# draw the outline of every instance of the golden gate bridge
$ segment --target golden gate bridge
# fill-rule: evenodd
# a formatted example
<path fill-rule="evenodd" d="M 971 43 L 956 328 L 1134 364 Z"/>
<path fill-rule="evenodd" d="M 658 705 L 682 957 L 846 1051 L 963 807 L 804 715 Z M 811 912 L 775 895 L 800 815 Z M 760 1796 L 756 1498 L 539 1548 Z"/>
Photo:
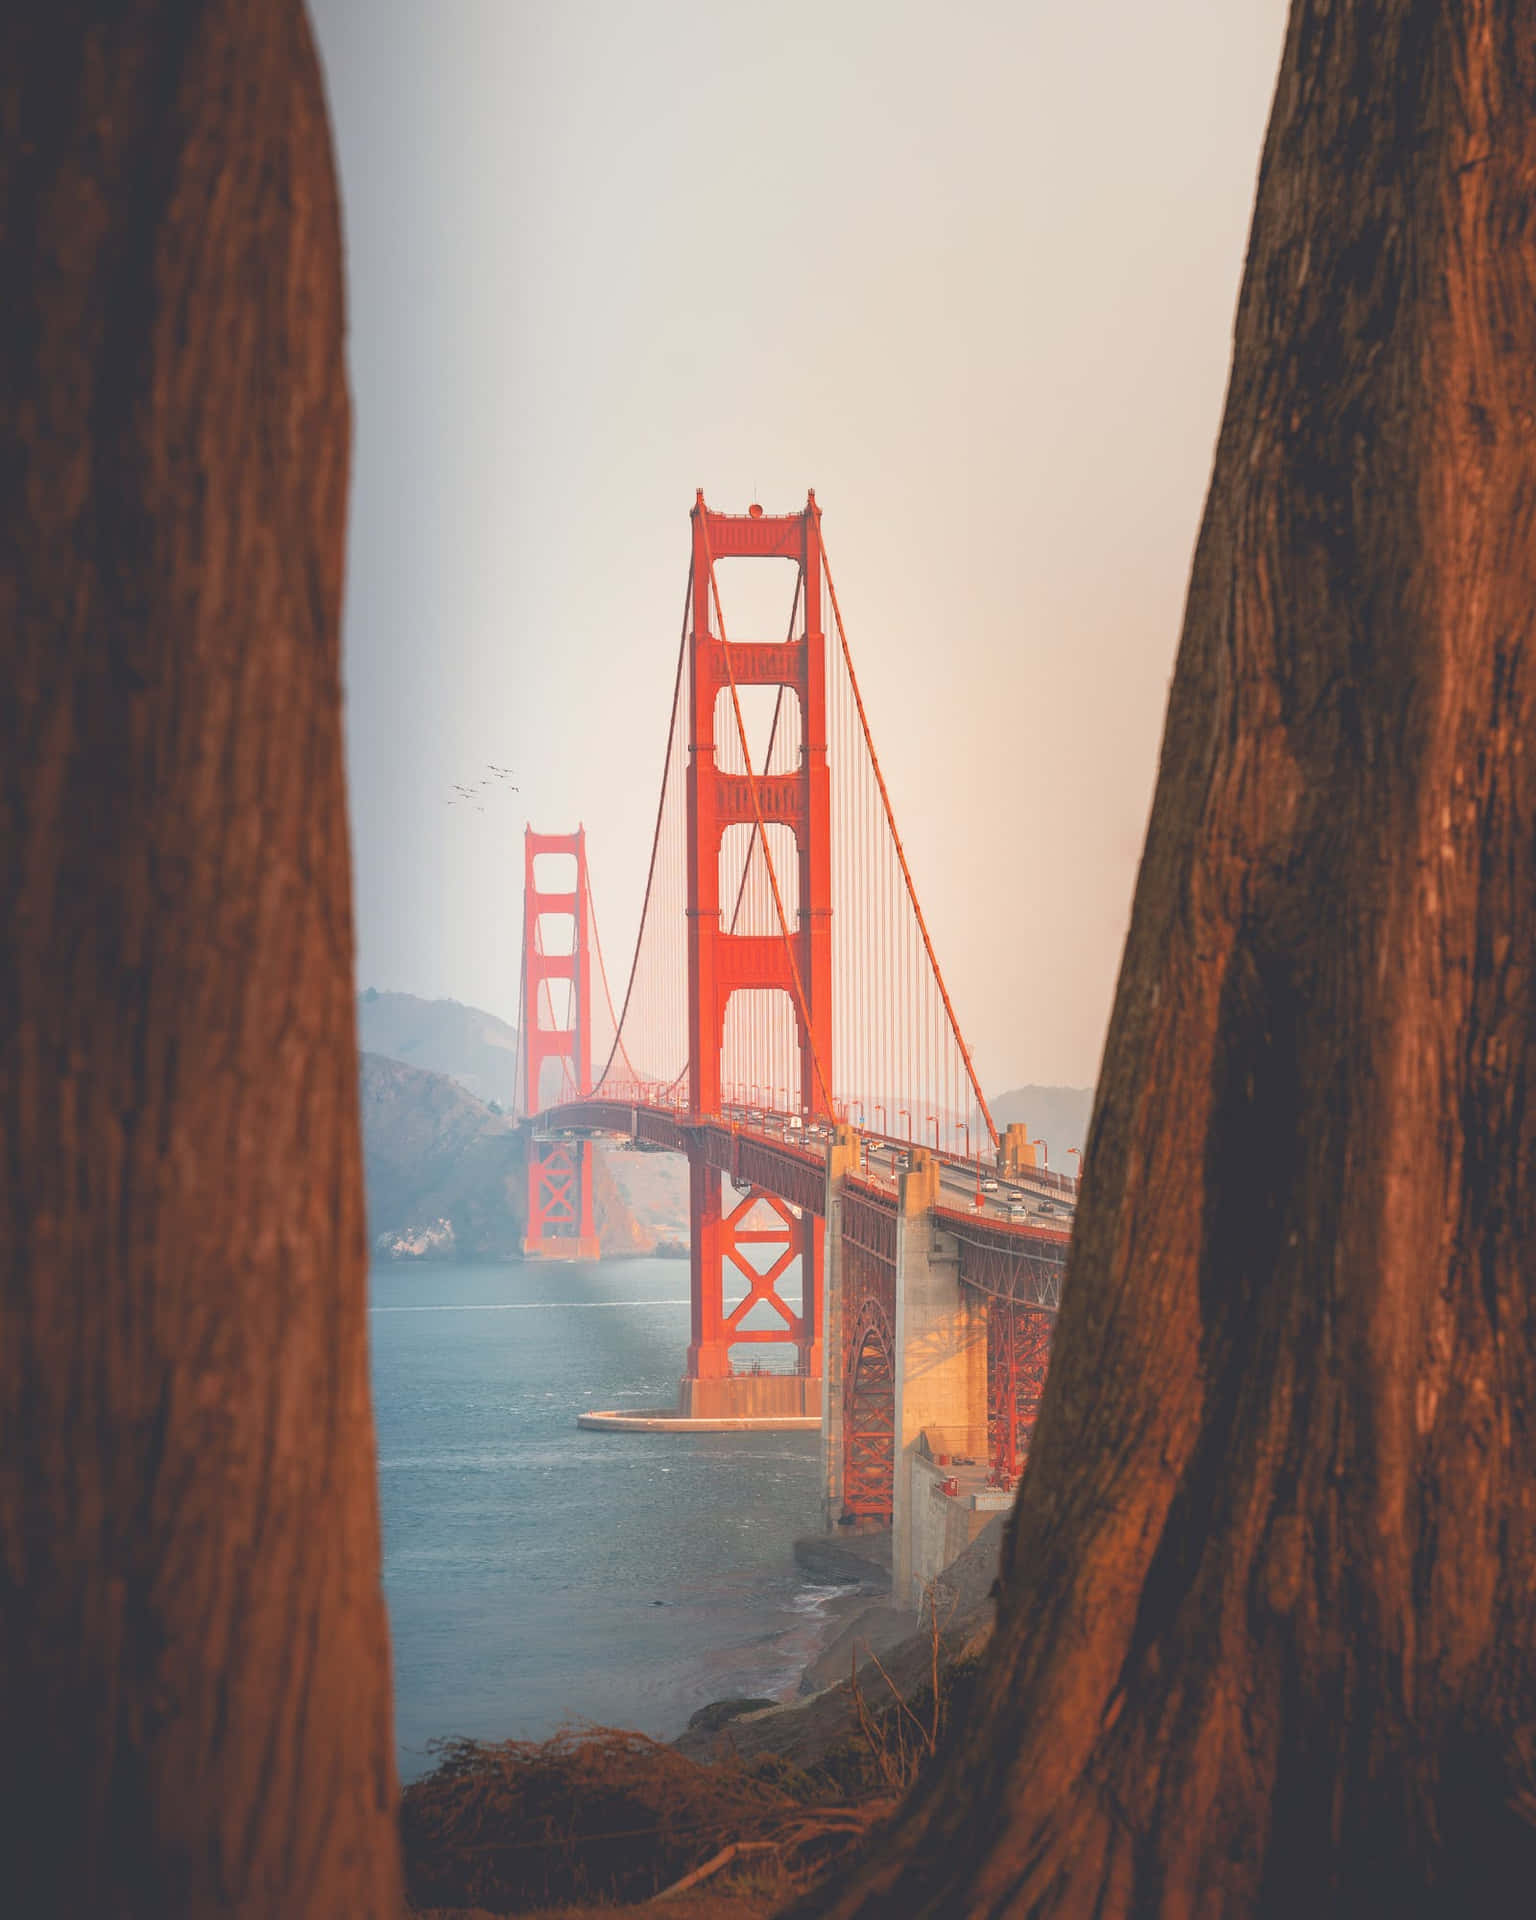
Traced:
<path fill-rule="evenodd" d="M 691 559 L 644 902 L 623 996 L 615 1005 L 592 904 L 584 834 L 526 833 L 519 1073 L 529 1140 L 526 1253 L 567 1259 L 597 1254 L 590 1140 L 604 1134 L 685 1156 L 689 1174 L 691 1327 L 677 1417 L 715 1424 L 821 1423 L 830 1519 L 887 1521 L 903 1505 L 900 1462 L 922 1423 L 987 1456 L 992 1484 L 1011 1489 L 1029 1441 L 1057 1309 L 1077 1181 L 1047 1169 L 1023 1127 L 996 1129 L 925 921 L 871 733 L 812 492 L 797 514 L 718 513 L 698 494 L 692 512 Z M 795 586 L 784 636 L 732 635 L 720 595 L 719 561 L 790 562 Z M 799 1301 L 780 1290 L 798 1262 Z M 918 1333 L 925 1344 L 921 1369 L 907 1363 Z"/>

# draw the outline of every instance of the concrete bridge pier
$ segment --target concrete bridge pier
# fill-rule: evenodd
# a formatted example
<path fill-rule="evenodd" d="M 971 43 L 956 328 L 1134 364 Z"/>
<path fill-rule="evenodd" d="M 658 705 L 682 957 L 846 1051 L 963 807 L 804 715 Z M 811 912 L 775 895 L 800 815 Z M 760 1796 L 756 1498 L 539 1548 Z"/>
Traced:
<path fill-rule="evenodd" d="M 924 1149 L 914 1149 L 897 1193 L 890 1353 L 893 1406 L 891 1441 L 892 1601 L 918 1609 L 925 1585 L 961 1552 L 997 1501 L 956 1497 L 951 1466 L 988 1460 L 987 1318 L 984 1300 L 960 1282 L 958 1245 L 938 1224 L 934 1210 L 940 1199 L 940 1162 Z M 858 1289 L 849 1267 L 853 1256 L 844 1241 L 845 1180 L 859 1171 L 859 1136 L 851 1127 L 838 1127 L 828 1156 L 824 1283 L 825 1317 L 822 1467 L 825 1521 L 829 1533 L 844 1522 L 848 1507 L 845 1395 L 850 1313 Z"/>
<path fill-rule="evenodd" d="M 963 1548 L 972 1529 L 968 1518 L 943 1491 L 949 1477 L 938 1460 L 985 1462 L 988 1452 L 987 1326 L 984 1302 L 959 1282 L 959 1246 L 937 1226 L 933 1211 L 940 1197 L 940 1162 L 925 1150 L 915 1149 L 898 1188 L 895 1347 L 895 1412 L 892 1541 L 892 1598 L 897 1605 L 921 1606 L 925 1584 Z"/>

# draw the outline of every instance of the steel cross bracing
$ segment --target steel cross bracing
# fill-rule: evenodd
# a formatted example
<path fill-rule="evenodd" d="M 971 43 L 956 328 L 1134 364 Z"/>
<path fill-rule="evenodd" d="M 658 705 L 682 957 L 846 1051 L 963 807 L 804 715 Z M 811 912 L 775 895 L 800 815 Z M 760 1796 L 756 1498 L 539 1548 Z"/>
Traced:
<path fill-rule="evenodd" d="M 941 1198 L 934 1220 L 958 1245 L 960 1281 L 987 1299 L 997 1380 L 1012 1380 L 995 1469 L 1015 1473 L 1028 1422 L 1020 1408 L 1021 1327 L 1057 1310 L 1075 1182 L 1010 1151 L 1005 1192 L 993 1199 L 1003 1158 L 921 909 L 852 662 L 813 494 L 797 514 L 718 514 L 698 495 L 692 513 L 691 563 L 641 926 L 611 1046 L 540 1115 L 540 1130 L 618 1134 L 689 1158 L 692 1325 L 686 1379 L 725 1381 L 775 1347 L 802 1378 L 819 1372 L 827 1140 L 834 1122 L 852 1124 L 864 1138 L 864 1178 L 844 1183 L 842 1259 L 857 1283 L 831 1335 L 839 1342 L 858 1511 L 889 1507 L 888 1414 L 895 1315 L 881 1288 L 894 1289 L 895 1154 L 923 1145 L 941 1162 Z M 731 633 L 721 591 L 722 567 L 747 560 L 789 567 L 794 589 L 783 637 Z M 799 1263 L 800 1303 L 779 1291 Z"/>

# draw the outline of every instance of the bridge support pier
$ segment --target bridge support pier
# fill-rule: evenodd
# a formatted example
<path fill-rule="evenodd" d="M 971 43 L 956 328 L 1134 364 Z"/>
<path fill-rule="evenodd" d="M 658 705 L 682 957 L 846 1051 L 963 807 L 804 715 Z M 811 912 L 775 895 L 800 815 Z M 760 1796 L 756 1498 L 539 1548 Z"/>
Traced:
<path fill-rule="evenodd" d="M 528 1143 L 528 1198 L 523 1257 L 589 1261 L 601 1258 L 601 1246 L 594 1215 L 592 1143 L 585 1139 L 548 1141 L 534 1137 Z"/>
<path fill-rule="evenodd" d="M 741 1418 L 802 1422 L 819 1418 L 821 1408 L 823 1223 L 809 1211 L 798 1211 L 770 1193 L 749 1186 L 727 1213 L 723 1203 L 723 1175 L 698 1153 L 690 1155 L 692 1329 L 685 1373 L 679 1388 L 679 1417 L 706 1420 Z M 795 1347 L 794 1372 L 733 1370 L 732 1346 L 782 1348 Z M 803 1293 L 798 1314 L 778 1293 L 778 1283 L 798 1259 Z M 733 1308 L 726 1310 L 724 1292 L 727 1273 L 747 1291 Z"/>
<path fill-rule="evenodd" d="M 918 1464 L 925 1432 L 932 1450 L 957 1460 L 985 1461 L 988 1447 L 988 1374 L 986 1313 L 983 1303 L 960 1283 L 958 1246 L 936 1226 L 933 1210 L 939 1198 L 940 1162 L 923 1150 L 915 1150 L 910 1169 L 899 1178 L 895 1310 L 895 1414 L 892 1531 L 892 1597 L 896 1605 L 921 1606 L 922 1568 L 932 1556 L 923 1550 L 938 1479 Z"/>

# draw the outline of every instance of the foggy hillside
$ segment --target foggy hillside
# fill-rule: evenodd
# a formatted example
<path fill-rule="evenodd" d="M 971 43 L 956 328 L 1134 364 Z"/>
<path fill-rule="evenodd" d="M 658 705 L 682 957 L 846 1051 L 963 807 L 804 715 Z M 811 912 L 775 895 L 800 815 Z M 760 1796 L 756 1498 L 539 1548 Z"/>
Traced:
<path fill-rule="evenodd" d="M 370 988 L 358 994 L 357 1009 L 360 1049 L 453 1078 L 484 1102 L 495 1100 L 510 1111 L 515 1106 L 516 1028 L 494 1015 L 452 1000 L 426 1000 L 413 995 Z"/>
<path fill-rule="evenodd" d="M 476 1097 L 473 1106 L 496 1100 L 510 1113 L 515 1105 L 516 1028 L 489 1012 L 451 1000 L 433 1000 L 370 988 L 358 994 L 359 1045 L 364 1051 L 447 1078 Z M 636 1218 L 641 1239 L 686 1240 L 688 1217 L 687 1162 L 675 1156 L 620 1153 L 609 1148 L 604 1156 Z M 1079 1164 L 1066 1150 L 1085 1146 L 1093 1088 L 1029 1085 L 1004 1092 L 991 1102 L 997 1128 L 1022 1120 L 1047 1143 L 1050 1167 L 1075 1174 Z M 427 1103 L 424 1095 L 420 1111 L 408 1127 L 403 1114 L 399 1123 L 401 1140 L 424 1125 Z M 400 1187 L 408 1171 L 402 1162 L 393 1191 L 416 1191 L 415 1185 Z M 498 1116 L 483 1110 L 471 1133 Z M 626 1221 L 618 1237 L 627 1243 L 632 1227 Z M 375 1181 L 369 1172 L 370 1209 L 374 1202 Z"/>
<path fill-rule="evenodd" d="M 1057 1172 L 1076 1175 L 1081 1164 L 1075 1156 L 1068 1158 L 1068 1148 L 1085 1150 L 1094 1089 L 1031 1085 L 1009 1090 L 991 1101 L 993 1117 L 1000 1134 L 1006 1125 L 1025 1121 L 1033 1138 L 1043 1138 L 1048 1148 L 1048 1165 Z"/>
<path fill-rule="evenodd" d="M 361 1096 L 369 1233 L 375 1253 L 388 1257 L 520 1258 L 527 1206 L 526 1137 L 509 1117 L 497 1115 L 449 1077 L 364 1052 L 361 1061 Z M 607 1154 L 599 1147 L 595 1154 L 594 1208 L 605 1253 L 644 1251 L 655 1243 L 655 1231 L 639 1225 L 609 1170 Z"/>

